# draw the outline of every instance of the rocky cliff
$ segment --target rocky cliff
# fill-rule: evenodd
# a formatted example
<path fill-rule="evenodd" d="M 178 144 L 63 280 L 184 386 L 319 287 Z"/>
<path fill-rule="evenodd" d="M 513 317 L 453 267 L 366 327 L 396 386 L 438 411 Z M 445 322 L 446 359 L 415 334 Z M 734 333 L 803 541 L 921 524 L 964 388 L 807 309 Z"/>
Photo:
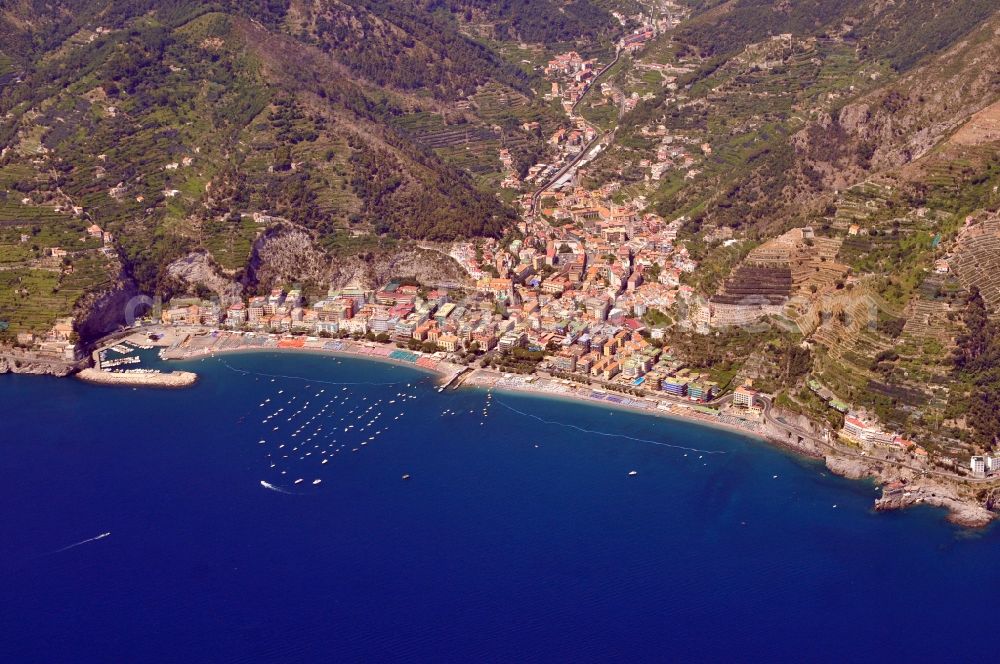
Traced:
<path fill-rule="evenodd" d="M 1000 92 L 1000 14 L 980 26 L 948 50 L 932 58 L 898 79 L 852 101 L 833 113 L 820 113 L 812 123 L 796 134 L 793 141 L 800 159 L 822 174 L 827 186 L 841 188 L 866 177 L 869 173 L 896 168 L 912 162 L 928 152 L 968 119 L 997 100 Z"/>
<path fill-rule="evenodd" d="M 242 299 L 243 289 L 241 284 L 222 275 L 215 265 L 211 257 L 207 251 L 195 251 L 173 262 L 167 268 L 167 272 L 170 277 L 193 289 L 206 289 L 213 292 L 219 299 L 223 306 L 227 306 Z"/>
<path fill-rule="evenodd" d="M 331 257 L 317 247 L 308 233 L 296 228 L 279 227 L 262 234 L 254 244 L 244 283 L 248 288 L 263 292 L 276 285 L 295 283 L 308 283 L 321 290 L 329 286 L 342 287 L 350 285 L 367 288 L 376 288 L 392 278 L 412 277 L 427 285 L 465 286 L 470 284 L 469 277 L 454 260 L 442 253 L 407 244 L 390 247 L 376 247 L 357 254 L 343 254 Z"/>
<path fill-rule="evenodd" d="M 16 374 L 47 375 L 63 377 L 73 373 L 77 368 L 75 364 L 40 358 L 29 352 L 6 348 L 0 348 L 0 375 L 11 373 Z"/>
<path fill-rule="evenodd" d="M 82 343 L 85 345 L 111 332 L 125 324 L 130 301 L 138 294 L 135 284 L 129 278 L 119 277 L 111 286 L 97 293 L 88 293 L 76 304 L 74 316 L 74 325 Z"/>
<path fill-rule="evenodd" d="M 900 509 L 916 505 L 927 505 L 948 509 L 948 519 L 957 524 L 969 527 L 982 527 L 988 525 L 997 515 L 983 503 L 972 488 L 909 469 L 871 459 L 862 459 L 828 455 L 825 460 L 828 468 L 834 473 L 855 480 L 870 478 L 883 485 L 882 496 L 875 501 L 875 509 L 881 511 Z"/>

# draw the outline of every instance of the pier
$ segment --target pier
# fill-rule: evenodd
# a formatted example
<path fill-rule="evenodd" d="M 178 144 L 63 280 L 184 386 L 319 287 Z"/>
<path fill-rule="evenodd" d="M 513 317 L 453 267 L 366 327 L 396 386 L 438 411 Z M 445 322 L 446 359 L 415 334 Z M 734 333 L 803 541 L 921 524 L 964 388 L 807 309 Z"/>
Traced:
<path fill-rule="evenodd" d="M 456 389 L 461 385 L 462 381 L 473 369 L 469 367 L 466 367 L 454 373 L 440 388 L 442 391 L 450 387 Z"/>
<path fill-rule="evenodd" d="M 117 385 L 133 387 L 164 387 L 175 388 L 192 386 L 197 380 L 197 374 L 185 371 L 161 372 L 111 372 L 93 368 L 87 368 L 76 374 L 79 379 L 91 383 L 103 385 Z"/>

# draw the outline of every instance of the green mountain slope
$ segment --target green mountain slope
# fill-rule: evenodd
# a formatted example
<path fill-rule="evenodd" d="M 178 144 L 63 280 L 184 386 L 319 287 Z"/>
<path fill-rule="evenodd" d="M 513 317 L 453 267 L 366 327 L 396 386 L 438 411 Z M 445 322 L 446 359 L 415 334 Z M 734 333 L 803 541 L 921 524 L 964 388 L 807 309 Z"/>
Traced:
<path fill-rule="evenodd" d="M 858 46 L 862 57 L 884 59 L 898 70 L 907 70 L 922 58 L 949 47 L 996 11 L 996 4 L 990 0 L 968 0 L 961 2 L 946 0 L 907 0 L 900 2 L 877 3 L 866 0 L 801 0 L 794 2 L 775 2 L 771 0 L 688 0 L 687 4 L 695 10 L 695 17 L 679 30 L 682 41 L 706 56 L 733 54 L 751 44 L 781 33 L 790 33 L 796 36 L 825 35 L 841 35 Z"/>
<path fill-rule="evenodd" d="M 5 32 L 21 35 L 24 47 L 9 66 L 21 76 L 0 90 L 0 110 L 9 117 L 2 127 L 3 164 L 29 175 L 16 184 L 31 208 L 50 206 L 57 198 L 83 208 L 86 219 L 116 234 L 141 282 L 155 280 L 163 264 L 192 247 L 218 248 L 220 236 L 245 236 L 244 224 L 222 219 L 252 213 L 280 217 L 314 232 L 319 243 L 334 247 L 339 233 L 370 232 L 434 239 L 500 234 L 513 215 L 462 171 L 400 129 L 394 119 L 416 112 L 441 113 L 458 80 L 471 89 L 488 82 L 511 90 L 524 86 L 521 74 L 478 45 L 454 34 L 432 44 L 441 52 L 456 52 L 427 71 L 434 86 L 405 77 L 381 85 L 352 68 L 349 55 L 318 33 L 317 40 L 302 39 L 290 14 L 295 5 L 263 12 L 215 11 L 198 3 L 177 3 L 149 11 L 140 3 L 110 2 L 76 12 L 71 4 L 26 22 L 31 6 L 16 7 L 5 15 Z M 239 268 L 246 255 L 219 256 L 225 267 Z M 413 48 L 422 56 L 433 48 L 415 40 Z M 15 210 L 3 221 L 16 222 L 24 215 Z M 468 52 L 458 49 L 450 38 L 466 45 Z M 71 35 L 60 42 L 47 34 Z M 412 84 L 421 94 L 406 93 Z M 133 11 L 117 13 L 124 4 Z"/>
<path fill-rule="evenodd" d="M 541 136 L 520 128 L 525 121 L 560 122 L 550 107 L 535 100 L 536 80 L 482 43 L 463 35 L 462 6 L 422 2 L 275 0 L 268 2 L 160 0 L 19 0 L 0 7 L 0 263 L 5 272 L 0 320 L 13 320 L 42 289 L 61 293 L 59 303 L 21 327 L 42 332 L 57 316 L 72 313 L 82 294 L 105 289 L 123 279 L 135 289 L 168 294 L 173 285 L 165 266 L 193 250 L 207 250 L 217 268 L 238 279 L 245 272 L 254 240 L 265 228 L 282 224 L 308 233 L 315 245 L 332 256 L 374 235 L 439 240 L 503 233 L 516 215 L 495 197 L 493 186 L 503 176 L 498 151 L 506 146 L 518 161 L 546 152 Z M 112 253 L 104 257 L 93 240 L 80 241 L 92 223 L 113 234 Z M 66 269 L 46 258 L 53 249 L 70 251 L 64 263 L 76 273 L 73 290 L 63 287 Z M 524 101 L 493 110 L 480 95 Z"/>

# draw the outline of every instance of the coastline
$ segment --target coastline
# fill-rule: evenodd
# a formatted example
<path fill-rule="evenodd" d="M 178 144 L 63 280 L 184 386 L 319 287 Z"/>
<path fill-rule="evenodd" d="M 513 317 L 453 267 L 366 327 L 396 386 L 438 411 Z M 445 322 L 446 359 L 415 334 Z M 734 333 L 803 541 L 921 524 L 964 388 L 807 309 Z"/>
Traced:
<path fill-rule="evenodd" d="M 524 394 L 538 398 L 549 399 L 606 408 L 661 418 L 691 423 L 748 437 L 763 442 L 777 444 L 769 439 L 765 433 L 753 431 L 736 425 L 697 416 L 683 408 L 669 409 L 645 408 L 633 405 L 591 398 L 577 392 L 548 390 L 536 387 L 509 385 L 496 385 L 480 382 L 482 375 L 487 373 L 494 374 L 498 379 L 502 379 L 502 374 L 484 369 L 477 369 L 463 382 L 462 387 L 517 395 Z M 815 459 L 822 458 L 818 455 L 811 455 L 800 449 L 788 445 L 787 449 Z"/>
<path fill-rule="evenodd" d="M 219 347 L 217 343 L 210 346 L 183 349 L 173 346 L 164 353 L 164 361 L 190 361 L 220 355 L 267 352 L 296 352 L 376 361 L 413 368 L 439 377 L 439 384 L 451 384 L 458 376 L 463 377 L 453 389 L 464 387 L 528 394 L 538 397 L 554 398 L 595 406 L 603 406 L 619 410 L 689 422 L 754 438 L 762 442 L 777 445 L 801 455 L 821 460 L 822 454 L 781 441 L 761 430 L 722 421 L 677 404 L 672 404 L 666 409 L 656 407 L 647 399 L 641 400 L 651 407 L 641 407 L 627 403 L 592 398 L 574 389 L 547 389 L 539 385 L 520 385 L 506 381 L 505 374 L 491 369 L 477 368 L 469 371 L 469 367 L 454 364 L 414 351 L 406 351 L 411 355 L 427 362 L 421 363 L 390 357 L 393 347 L 369 342 L 315 340 L 310 344 L 288 346 L 272 345 L 275 339 L 255 337 L 254 342 L 262 338 L 266 343 L 241 343 L 237 346 Z M 232 341 L 235 337 L 223 332 L 213 340 Z M 331 344 L 338 344 L 336 348 L 327 347 Z M 547 385 L 554 379 L 545 379 Z"/>
<path fill-rule="evenodd" d="M 438 376 L 446 383 L 465 371 L 466 367 L 435 359 L 428 358 L 425 354 L 406 351 L 424 362 L 410 361 L 395 358 L 384 352 L 364 352 L 361 348 L 371 351 L 379 349 L 397 350 L 378 344 L 364 344 L 357 342 L 339 342 L 339 347 L 326 347 L 333 342 L 325 340 L 317 340 L 310 344 L 290 346 L 255 344 L 244 344 L 228 347 L 207 347 L 183 350 L 172 347 L 164 351 L 162 358 L 165 361 L 192 361 L 221 355 L 250 354 L 265 352 L 293 352 L 335 357 L 344 357 L 369 360 L 410 368 L 428 374 Z"/>
<path fill-rule="evenodd" d="M 452 389 L 465 387 L 568 401 L 686 422 L 744 436 L 813 461 L 822 461 L 828 470 L 847 479 L 871 480 L 883 486 L 882 494 L 873 505 L 876 511 L 903 509 L 912 505 L 924 504 L 946 509 L 948 521 L 966 527 L 981 528 L 990 524 L 997 516 L 981 505 L 974 495 L 959 495 L 959 481 L 925 476 L 883 463 L 876 459 L 861 460 L 833 453 L 800 436 L 783 438 L 768 430 L 767 422 L 753 422 L 727 416 L 734 422 L 728 422 L 681 404 L 661 402 L 655 407 L 652 400 L 607 392 L 615 401 L 591 397 L 583 386 L 561 384 L 555 379 L 537 376 L 527 380 L 523 377 L 480 368 L 474 369 L 437 360 L 433 366 L 391 358 L 392 347 L 371 343 L 344 342 L 336 350 L 320 347 L 243 346 L 232 348 L 204 349 L 198 353 L 187 353 L 175 359 L 198 359 L 214 355 L 261 351 L 294 351 L 379 361 L 420 369 L 440 377 L 438 385 L 457 383 Z M 903 496 L 891 487 L 902 481 L 912 489 Z M 423 358 L 422 353 L 411 354 Z"/>
<path fill-rule="evenodd" d="M 998 516 L 986 507 L 974 488 L 961 478 L 912 468 L 891 461 L 843 451 L 797 428 L 778 425 L 765 416 L 755 422 L 712 408 L 714 413 L 699 411 L 694 406 L 673 401 L 631 396 L 538 374 L 526 376 L 455 364 L 438 357 L 385 344 L 339 339 L 247 335 L 204 327 L 187 328 L 163 328 L 164 336 L 156 342 L 164 361 L 192 361 L 225 354 L 292 351 L 381 362 L 411 368 L 437 377 L 438 389 L 466 387 L 561 400 L 687 422 L 747 437 L 814 461 L 822 461 L 830 472 L 849 479 L 874 481 L 882 486 L 882 494 L 875 502 L 875 511 L 903 509 L 912 505 L 925 504 L 947 509 L 949 521 L 967 527 L 980 528 L 988 525 Z M 187 387 L 197 382 L 197 374 L 187 371 L 157 374 L 108 373 L 92 368 L 77 373 L 81 380 L 97 384 L 142 387 Z M 140 341 L 151 331 L 136 329 L 129 335 L 114 335 L 121 341 L 133 336 Z"/>
<path fill-rule="evenodd" d="M 293 352 L 297 354 L 308 354 L 331 357 L 340 357 L 358 359 L 410 368 L 431 375 L 438 376 L 442 378 L 447 377 L 447 373 L 441 370 L 433 369 L 390 358 L 368 355 L 344 350 L 336 351 L 323 349 L 305 348 L 248 347 L 244 348 L 222 349 L 206 354 L 182 358 L 170 358 L 165 361 L 194 361 L 217 356 L 250 354 L 271 353 L 279 354 L 287 352 Z"/>
<path fill-rule="evenodd" d="M 0 347 L 0 375 L 8 373 L 17 374 L 62 377 L 68 376 L 85 367 L 85 360 L 70 360 L 53 357 L 30 351 L 26 351 L 8 347 Z"/>

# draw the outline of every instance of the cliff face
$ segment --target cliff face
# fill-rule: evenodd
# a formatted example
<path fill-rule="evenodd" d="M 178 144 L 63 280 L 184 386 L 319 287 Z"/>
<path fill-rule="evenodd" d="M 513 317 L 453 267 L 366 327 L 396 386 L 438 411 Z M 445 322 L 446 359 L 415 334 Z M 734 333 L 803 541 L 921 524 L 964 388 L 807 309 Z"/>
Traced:
<path fill-rule="evenodd" d="M 296 282 L 311 282 L 317 284 L 327 281 L 330 270 L 330 263 L 325 254 L 316 247 L 311 236 L 305 231 L 295 228 L 279 226 L 268 230 L 257 238 L 253 245 L 244 283 L 248 287 L 258 287 L 262 290 L 269 289 L 275 285 Z"/>
<path fill-rule="evenodd" d="M 75 328 L 83 344 L 87 344 L 105 335 L 126 323 L 126 318 L 129 302 L 138 294 L 135 284 L 128 278 L 120 277 L 113 286 L 98 293 L 87 294 L 77 304 L 74 319 Z"/>
<path fill-rule="evenodd" d="M 376 248 L 363 253 L 330 257 L 317 247 L 308 233 L 294 228 L 277 228 L 262 234 L 254 244 L 244 284 L 261 292 L 278 285 L 300 282 L 310 283 L 319 288 L 354 286 L 368 288 L 376 288 L 392 278 L 412 277 L 427 285 L 467 286 L 471 283 L 468 276 L 453 259 L 439 252 L 410 245 L 391 248 Z"/>
<path fill-rule="evenodd" d="M 69 375 L 76 369 L 74 364 L 45 359 L 40 359 L 30 353 L 18 351 L 11 349 L 0 349 L 0 375 L 8 373 L 38 375 L 48 375 L 62 377 Z"/>
<path fill-rule="evenodd" d="M 855 480 L 870 478 L 884 485 L 881 497 L 875 501 L 875 509 L 879 511 L 902 509 L 917 505 L 928 505 L 948 509 L 948 519 L 954 523 L 969 527 L 983 527 L 992 522 L 996 515 L 991 509 L 993 505 L 992 494 L 984 490 L 982 500 L 972 488 L 907 469 L 873 460 L 832 456 L 828 455 L 825 460 L 828 468 L 834 473 Z"/>
<path fill-rule="evenodd" d="M 794 142 L 799 158 L 822 174 L 828 187 L 841 187 L 864 178 L 866 174 L 900 167 L 921 157 L 973 115 L 995 102 L 1000 94 L 1000 19 L 1000 14 L 986 22 L 952 47 L 891 83 L 847 104 L 832 115 L 825 113 L 819 114 L 815 121 L 795 135 Z"/>
<path fill-rule="evenodd" d="M 337 288 L 355 284 L 368 288 L 374 288 L 394 277 L 413 277 L 425 285 L 468 286 L 472 283 L 469 277 L 453 259 L 436 251 L 412 247 L 396 251 L 385 251 L 375 254 L 370 262 L 355 256 L 334 262 L 330 280 Z"/>
<path fill-rule="evenodd" d="M 168 275 L 186 285 L 197 288 L 205 288 L 210 290 L 218 296 L 222 305 L 227 306 L 241 300 L 243 290 L 242 285 L 222 276 L 214 266 L 210 255 L 206 251 L 190 252 L 190 254 L 171 263 L 167 268 Z"/>

